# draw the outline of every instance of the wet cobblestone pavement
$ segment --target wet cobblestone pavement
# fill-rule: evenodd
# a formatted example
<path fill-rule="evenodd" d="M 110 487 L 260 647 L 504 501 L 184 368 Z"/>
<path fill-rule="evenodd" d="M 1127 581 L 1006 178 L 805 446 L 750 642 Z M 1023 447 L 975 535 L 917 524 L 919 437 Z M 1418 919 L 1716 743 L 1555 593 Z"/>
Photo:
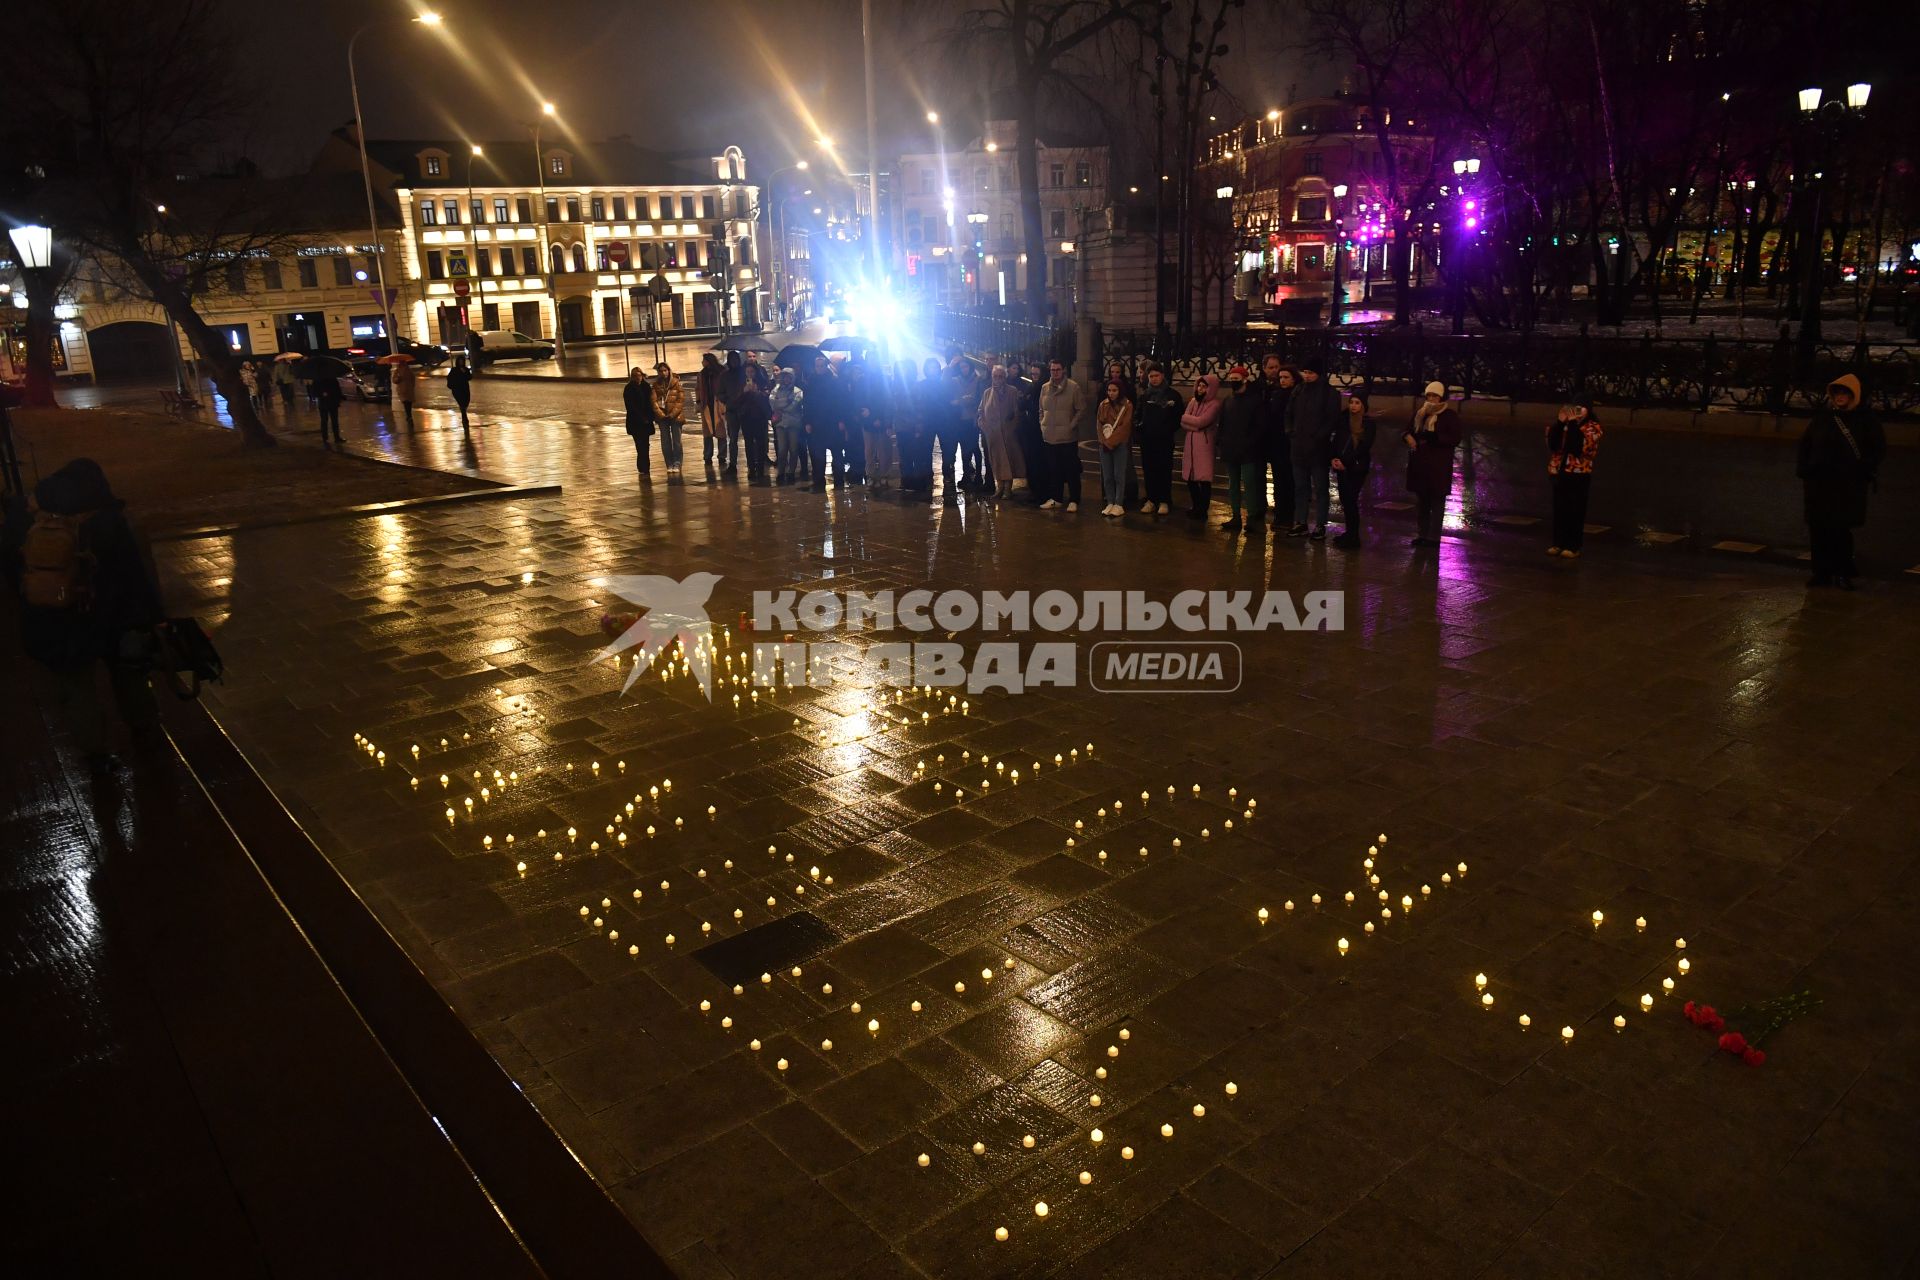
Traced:
<path fill-rule="evenodd" d="M 208 705 L 356 890 L 679 1273 L 974 1276 L 1542 1275 L 1893 1274 L 1915 1263 L 1915 979 L 1901 942 L 1915 903 L 1920 609 L 1901 584 L 1810 596 L 1793 570 L 1703 557 L 1590 555 L 1575 568 L 1545 559 L 1533 540 L 1478 533 L 1416 558 L 1390 519 L 1359 554 L 1034 512 L 727 486 L 636 489 L 625 436 L 558 415 L 487 426 L 471 449 L 478 469 L 565 484 L 562 494 L 172 543 L 160 551 L 174 607 L 215 621 L 230 675 Z M 855 683 L 705 701 L 690 678 L 625 677 L 596 653 L 610 575 L 719 573 L 712 617 L 733 620 L 755 589 L 1136 588 L 1163 602 L 1183 588 L 1346 591 L 1344 632 L 1244 634 L 1246 685 L 1232 697 L 1049 690 L 893 701 Z M 1825 999 L 1746 1068 L 1680 1017 L 1688 997 L 1729 1009 L 1806 987 Z M 458 449 L 440 418 L 399 453 Z"/>

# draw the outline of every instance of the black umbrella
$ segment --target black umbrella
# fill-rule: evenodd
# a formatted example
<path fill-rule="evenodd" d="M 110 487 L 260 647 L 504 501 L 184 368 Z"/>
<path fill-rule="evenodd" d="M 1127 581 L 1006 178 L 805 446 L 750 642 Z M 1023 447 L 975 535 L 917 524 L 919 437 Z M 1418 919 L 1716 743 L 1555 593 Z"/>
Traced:
<path fill-rule="evenodd" d="M 814 358 L 822 353 L 819 347 L 811 344 L 795 343 L 781 348 L 775 358 L 774 363 L 776 368 L 789 368 L 801 371 L 811 371 Z"/>
<path fill-rule="evenodd" d="M 828 352 L 842 351 L 852 353 L 863 353 L 872 349 L 875 344 L 869 339 L 857 336 L 835 336 L 822 340 L 818 345 L 820 350 Z"/>
<path fill-rule="evenodd" d="M 755 333 L 734 333 L 715 344 L 712 350 L 769 353 L 774 353 L 779 349 L 773 341 L 761 334 Z"/>

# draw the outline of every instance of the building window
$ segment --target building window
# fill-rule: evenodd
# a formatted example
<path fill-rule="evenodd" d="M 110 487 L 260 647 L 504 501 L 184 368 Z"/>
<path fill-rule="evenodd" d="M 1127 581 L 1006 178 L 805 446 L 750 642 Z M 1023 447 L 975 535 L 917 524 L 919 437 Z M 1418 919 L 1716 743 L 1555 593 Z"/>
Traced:
<path fill-rule="evenodd" d="M 703 194 L 700 198 L 700 216 L 703 220 L 710 221 L 715 217 L 714 197 L 710 194 Z"/>
<path fill-rule="evenodd" d="M 973 180 L 974 189 L 981 191 L 990 190 L 990 172 L 985 166 L 979 166 L 974 169 Z"/>
<path fill-rule="evenodd" d="M 669 241 L 662 244 L 663 262 L 666 268 L 678 268 L 680 264 L 678 243 Z"/>
<path fill-rule="evenodd" d="M 627 204 L 625 196 L 616 196 L 612 198 L 613 219 L 618 220 L 624 220 L 627 216 Z"/>
<path fill-rule="evenodd" d="M 733 266 L 750 268 L 755 266 L 754 243 L 751 237 L 744 235 L 738 238 Z"/>
<path fill-rule="evenodd" d="M 605 197 L 592 197 L 590 201 L 590 215 L 592 220 L 597 222 L 606 220 Z"/>
<path fill-rule="evenodd" d="M 1295 219 L 1302 222 L 1319 222 L 1327 219 L 1327 199 L 1323 197 L 1302 197 L 1297 201 Z"/>
<path fill-rule="evenodd" d="M 552 274 L 560 274 L 565 272 L 565 251 L 563 246 L 559 244 L 550 244 L 549 249 L 549 256 Z"/>
<path fill-rule="evenodd" d="M 550 223 L 560 221 L 560 206 L 559 197 L 550 196 L 545 198 L 545 213 L 546 221 Z"/>
<path fill-rule="evenodd" d="M 491 249 L 484 247 L 480 247 L 475 250 L 476 271 L 479 276 L 492 276 L 492 262 Z"/>
<path fill-rule="evenodd" d="M 932 194 L 934 190 L 934 172 L 930 169 L 921 169 L 920 174 L 920 194 Z"/>
<path fill-rule="evenodd" d="M 567 170 L 565 157 L 557 154 L 549 157 L 549 172 L 554 175 L 564 176 Z"/>
<path fill-rule="evenodd" d="M 496 197 L 493 201 L 493 219 L 495 223 L 505 223 L 510 220 L 508 199 L 503 197 Z"/>
<path fill-rule="evenodd" d="M 537 250 L 531 245 L 522 247 L 522 274 L 529 276 L 537 276 L 539 272 L 538 257 Z"/>
<path fill-rule="evenodd" d="M 432 280 L 440 280 L 445 278 L 445 270 L 441 251 L 434 250 L 427 253 L 428 278 Z"/>
<path fill-rule="evenodd" d="M 461 220 L 458 200 L 449 199 L 444 202 L 445 221 L 447 225 L 458 225 Z"/>
<path fill-rule="evenodd" d="M 301 288 L 318 288 L 316 260 L 309 258 L 300 258 L 297 263 L 298 279 Z"/>
<path fill-rule="evenodd" d="M 1075 181 L 1078 186 L 1089 186 L 1091 181 L 1091 163 L 1085 159 L 1075 163 Z"/>
<path fill-rule="evenodd" d="M 576 223 L 580 221 L 580 214 L 581 206 L 578 198 L 569 198 L 566 202 L 566 220 L 570 223 Z"/>
<path fill-rule="evenodd" d="M 1049 185 L 1055 188 L 1065 187 L 1065 162 L 1051 162 L 1049 166 Z"/>
<path fill-rule="evenodd" d="M 1050 210 L 1049 215 L 1049 236 L 1053 238 L 1064 238 L 1066 234 L 1066 212 L 1062 210 Z"/>
<path fill-rule="evenodd" d="M 607 251 L 607 245 L 604 241 L 595 245 L 596 269 L 603 272 L 611 269 Z"/>
<path fill-rule="evenodd" d="M 263 263 L 263 284 L 265 289 L 278 291 L 283 287 L 280 262 L 273 260 L 268 260 Z"/>
<path fill-rule="evenodd" d="M 347 287 L 353 284 L 352 268 L 350 259 L 344 255 L 333 257 L 333 273 L 336 286 Z"/>
<path fill-rule="evenodd" d="M 438 177 L 442 175 L 442 159 L 437 156 L 426 156 L 424 162 L 425 172 L 427 177 Z"/>
<path fill-rule="evenodd" d="M 420 217 L 422 225 L 431 226 L 438 225 L 438 208 L 432 200 L 421 201 L 420 210 Z"/>
<path fill-rule="evenodd" d="M 690 220 L 695 217 L 695 203 L 693 195 L 681 195 L 680 200 L 680 217 Z"/>
<path fill-rule="evenodd" d="M 247 283 L 245 263 L 237 260 L 228 263 L 225 268 L 225 278 L 227 292 L 235 294 L 244 294 L 247 290 Z"/>
<path fill-rule="evenodd" d="M 531 200 L 527 197 L 517 197 L 515 201 L 514 221 L 520 223 L 528 223 L 532 222 L 531 209 Z"/>
<path fill-rule="evenodd" d="M 653 244 L 644 242 L 638 245 L 639 265 L 642 270 L 656 270 L 659 266 L 657 251 Z"/>
<path fill-rule="evenodd" d="M 1309 175 L 1318 175 L 1322 173 L 1322 154 L 1317 151 L 1309 151 L 1305 157 L 1305 173 Z"/>
<path fill-rule="evenodd" d="M 572 270 L 577 273 L 583 273 L 588 270 L 584 246 L 577 243 L 572 247 Z"/>
<path fill-rule="evenodd" d="M 485 212 L 485 202 L 481 199 L 475 198 L 471 201 L 470 212 L 471 222 L 476 225 L 482 224 L 486 221 Z"/>

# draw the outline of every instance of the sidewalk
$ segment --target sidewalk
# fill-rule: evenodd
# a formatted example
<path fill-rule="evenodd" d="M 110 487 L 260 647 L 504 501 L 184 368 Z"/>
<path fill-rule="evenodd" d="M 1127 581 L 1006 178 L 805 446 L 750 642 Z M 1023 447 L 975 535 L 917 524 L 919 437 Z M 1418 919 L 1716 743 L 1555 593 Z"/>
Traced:
<path fill-rule="evenodd" d="M 9 1257 L 16 1274 L 336 1275 L 458 1271 L 503 1276 L 538 1274 L 466 1165 L 364 1025 L 171 746 L 160 742 L 114 780 L 92 780 L 55 738 L 29 666 L 10 639 L 18 630 L 9 607 L 0 662 L 7 672 L 0 710 L 10 728 L 0 829 L 9 869 L 0 907 L 11 944 L 4 981 L 18 1036 L 3 1078 L 16 1100 L 9 1160 L 16 1172 L 5 1213 Z"/>

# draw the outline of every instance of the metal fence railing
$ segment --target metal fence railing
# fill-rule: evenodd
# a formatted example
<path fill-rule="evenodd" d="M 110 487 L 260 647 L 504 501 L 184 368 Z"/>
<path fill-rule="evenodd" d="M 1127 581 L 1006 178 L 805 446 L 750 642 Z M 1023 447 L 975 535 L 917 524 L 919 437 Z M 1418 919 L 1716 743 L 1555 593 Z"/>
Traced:
<path fill-rule="evenodd" d="M 1674 339 L 1623 336 L 1429 333 L 1417 326 L 1406 329 L 1224 329 L 1198 334 L 1192 348 L 1205 354 L 1166 360 L 1173 381 L 1184 382 L 1243 363 L 1253 368 L 1269 353 L 1296 365 L 1312 358 L 1325 360 L 1329 372 L 1384 394 L 1412 394 L 1436 379 L 1464 396 L 1555 402 L 1581 397 L 1600 404 L 1699 411 L 1718 409 L 1772 414 L 1811 412 L 1832 378 L 1849 371 L 1860 377 L 1868 406 L 1887 416 L 1920 415 L 1920 343 L 1820 344 L 1807 358 L 1792 340 Z M 1103 335 L 1102 355 L 1136 373 L 1151 360 L 1152 335 L 1116 329 Z"/>
<path fill-rule="evenodd" d="M 931 311 L 932 331 L 936 339 L 954 344 L 971 353 L 999 358 L 1012 357 L 1024 362 L 1045 362 L 1054 358 L 1071 361 L 1074 357 L 1074 337 L 1072 328 L 1028 321 L 992 311 L 967 311 L 935 306 Z"/>

